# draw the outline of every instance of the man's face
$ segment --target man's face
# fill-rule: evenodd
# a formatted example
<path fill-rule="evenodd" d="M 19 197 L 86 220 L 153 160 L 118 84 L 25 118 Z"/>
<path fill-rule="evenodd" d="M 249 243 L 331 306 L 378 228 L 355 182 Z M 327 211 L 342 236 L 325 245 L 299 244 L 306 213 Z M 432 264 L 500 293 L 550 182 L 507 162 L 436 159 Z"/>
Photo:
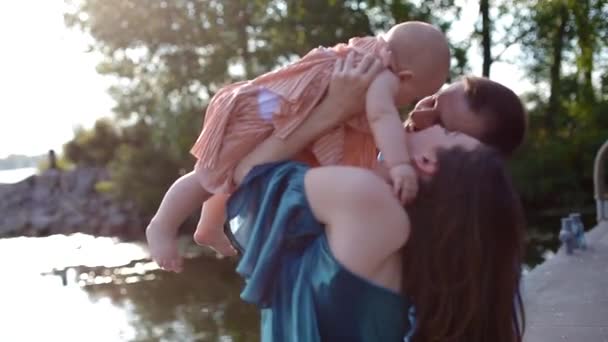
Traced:
<path fill-rule="evenodd" d="M 480 117 L 473 112 L 467 102 L 464 83 L 462 82 L 457 82 L 439 91 L 434 95 L 427 97 L 418 102 L 414 109 L 409 113 L 408 128 L 411 130 L 421 130 L 436 124 L 443 126 L 447 130 L 461 132 L 476 138 L 480 139 L 484 129 L 484 124 Z"/>

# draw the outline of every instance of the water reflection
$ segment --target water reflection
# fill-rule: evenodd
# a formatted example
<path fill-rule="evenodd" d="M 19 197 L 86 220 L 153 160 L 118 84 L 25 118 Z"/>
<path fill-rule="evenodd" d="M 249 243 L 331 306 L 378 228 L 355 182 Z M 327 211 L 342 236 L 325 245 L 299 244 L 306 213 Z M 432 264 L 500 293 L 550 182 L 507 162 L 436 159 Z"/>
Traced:
<path fill-rule="evenodd" d="M 4 170 L 0 170 L 0 184 L 5 184 L 16 183 L 32 175 L 36 174 L 38 168 L 32 167 L 26 167 L 28 168 L 23 168 Z"/>
<path fill-rule="evenodd" d="M 219 260 L 201 253 L 202 249 L 188 242 L 189 238 L 182 240 L 181 249 L 190 256 L 185 262 L 184 272 L 180 274 L 167 273 L 159 270 L 150 260 L 146 248 L 140 243 L 122 243 L 112 238 L 97 238 L 81 234 L 69 236 L 52 236 L 44 238 L 22 238 L 0 239 L 0 266 L 3 272 L 0 288 L 0 321 L 4 324 L 0 332 L 0 341 L 238 341 L 257 341 L 259 337 L 259 317 L 255 308 L 238 299 L 242 283 L 235 273 L 235 260 Z M 558 245 L 559 217 L 541 217 L 529 220 L 528 248 L 526 258 L 527 270 L 551 255 Z M 590 227 L 594 217 L 585 214 L 586 227 Z"/>
<path fill-rule="evenodd" d="M 257 341 L 259 318 L 255 309 L 239 300 L 241 282 L 234 272 L 235 264 L 234 260 L 221 260 L 200 254 L 201 248 L 190 245 L 186 249 L 191 258 L 186 260 L 183 274 L 161 272 L 148 258 L 147 252 L 140 243 L 121 243 L 112 239 L 76 234 L 72 236 L 53 236 L 45 238 L 22 238 L 0 239 L 0 261 L 3 271 L 0 295 L 0 321 L 7 322 L 0 331 L 0 341 L 253 341 Z"/>
<path fill-rule="evenodd" d="M 87 281 L 93 280 L 98 276 L 113 278 L 111 283 L 97 284 L 93 281 L 83 287 L 93 303 L 106 297 L 116 306 L 128 312 L 129 324 L 136 330 L 133 340 L 140 341 L 258 341 L 258 318 L 255 308 L 243 303 L 238 296 L 242 284 L 234 275 L 234 261 L 218 260 L 204 256 L 185 260 L 184 272 L 180 274 L 167 273 L 159 270 L 154 270 L 142 274 L 146 261 L 138 261 L 124 268 L 110 268 L 102 270 L 102 274 L 97 274 L 98 270 L 80 268 L 78 273 L 87 275 Z M 133 273 L 124 270 L 129 268 Z"/>

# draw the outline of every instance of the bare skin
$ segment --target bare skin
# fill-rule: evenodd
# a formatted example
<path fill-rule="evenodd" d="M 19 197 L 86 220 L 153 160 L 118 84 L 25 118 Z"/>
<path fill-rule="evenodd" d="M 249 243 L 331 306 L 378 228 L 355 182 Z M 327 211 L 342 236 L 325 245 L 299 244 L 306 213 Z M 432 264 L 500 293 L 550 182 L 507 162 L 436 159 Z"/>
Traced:
<path fill-rule="evenodd" d="M 210 195 L 198 183 L 195 172 L 191 172 L 177 180 L 165 195 L 157 213 L 150 223 L 146 231 L 150 252 L 153 258 L 164 270 L 178 272 L 182 270 L 182 259 L 177 250 L 177 228 L 203 201 L 205 203 L 195 236 L 198 243 L 210 246 L 224 256 L 234 255 L 235 251 L 230 244 L 222 229 L 225 215 L 223 206 L 226 199 L 220 196 L 209 199 Z M 345 61 L 338 62 L 326 96 L 312 112 L 302 125 L 285 140 L 270 138 L 270 142 L 264 142 L 260 146 L 271 146 L 264 153 L 275 149 L 283 151 L 273 157 L 273 160 L 285 159 L 286 152 L 300 150 L 301 143 L 304 139 L 309 143 L 317 137 L 359 111 L 364 106 L 362 99 L 355 103 L 350 98 L 363 99 L 369 84 L 382 67 L 382 63 L 371 55 L 365 57 L 357 67 L 353 67 L 352 56 Z M 255 151 L 243 160 L 256 157 Z M 314 132 L 314 137 L 308 137 L 309 132 Z M 298 132 L 304 130 L 304 135 Z"/>
<path fill-rule="evenodd" d="M 385 37 L 390 50 L 384 53 L 384 64 L 390 66 L 392 71 L 385 71 L 377 76 L 380 67 L 374 57 L 365 57 L 356 68 L 364 71 L 371 70 L 369 82 L 374 81 L 367 91 L 367 106 L 363 103 L 358 103 L 358 113 L 366 107 L 371 129 L 377 144 L 390 168 L 394 192 L 404 204 L 411 201 L 417 192 L 417 184 L 406 148 L 397 106 L 435 92 L 447 79 L 449 63 L 449 51 L 444 35 L 431 25 L 418 22 L 410 22 L 397 25 L 390 30 Z M 189 194 L 180 199 L 179 192 L 184 188 L 180 186 L 172 186 L 163 200 L 155 218 L 148 228 L 148 234 L 151 240 L 150 249 L 154 259 L 166 265 L 168 270 L 177 270 L 172 266 L 181 264 L 175 247 L 160 246 L 163 239 L 174 246 L 177 227 L 188 215 L 183 216 L 184 210 L 192 207 L 184 201 L 200 196 L 205 201 L 211 197 L 204 189 L 193 190 L 189 188 Z M 194 235 L 195 242 L 209 246 L 222 255 L 235 255 L 235 253 L 219 224 L 224 216 L 222 206 L 225 200 L 214 199 L 211 204 L 203 206 L 201 220 Z M 310 125 L 312 120 L 320 120 L 320 124 L 324 123 L 324 116 L 328 115 L 322 102 L 314 111 L 323 115 L 312 113 L 306 121 Z M 343 72 L 339 61 L 334 69 L 334 74 Z M 163 224 L 177 224 L 160 233 Z M 345 65 L 352 64 L 352 54 L 346 58 Z M 351 92 L 343 96 L 352 98 L 355 94 Z M 330 97 L 332 91 L 330 86 L 327 97 Z M 300 126 L 292 136 L 302 129 Z M 341 111 L 339 107 L 331 111 Z"/>
<path fill-rule="evenodd" d="M 412 129 L 420 130 L 438 123 L 450 131 L 458 131 L 478 138 L 484 130 L 484 123 L 479 119 L 479 115 L 474 114 L 466 99 L 465 90 L 465 85 L 461 82 L 456 82 L 434 94 L 419 101 L 409 115 L 409 123 Z"/>
<path fill-rule="evenodd" d="M 408 216 L 399 200 L 393 195 L 387 170 L 382 166 L 375 172 L 359 168 L 342 166 L 312 168 L 305 177 L 305 191 L 315 217 L 325 225 L 327 236 L 332 253 L 341 264 L 352 272 L 376 284 L 398 292 L 401 288 L 401 263 L 400 248 L 406 243 L 409 236 L 410 226 Z M 437 157 L 437 150 L 459 146 L 470 151 L 480 144 L 478 140 L 461 133 L 451 133 L 439 126 L 433 126 L 419 132 L 406 133 L 409 152 L 419 180 L 423 181 L 431 177 L 438 170 Z M 257 164 L 273 161 L 272 156 L 259 153 L 257 158 L 241 162 L 239 168 L 246 173 Z M 378 227 L 373 235 L 369 231 L 369 227 Z"/>
<path fill-rule="evenodd" d="M 247 165 L 254 160 L 277 161 L 288 159 L 300 151 L 304 146 L 309 144 L 328 130 L 358 114 L 365 105 L 365 95 L 370 84 L 383 68 L 382 62 L 371 55 L 366 55 L 359 65 L 355 66 L 352 55 L 348 55 L 345 60 L 340 60 L 336 62 L 326 97 L 295 131 L 284 140 L 271 136 L 259 145 L 241 161 L 235 170 L 234 177 L 235 183 L 239 184 L 249 170 L 242 169 L 242 165 Z"/>
<path fill-rule="evenodd" d="M 449 72 L 449 49 L 444 35 L 431 25 L 418 22 L 409 22 L 394 26 L 384 37 L 390 48 L 383 56 L 382 64 L 398 72 L 384 70 L 377 74 L 378 62 L 369 69 L 375 73 L 357 74 L 365 70 L 365 60 L 355 69 L 353 65 L 352 55 L 348 56 L 344 62 L 339 61 L 334 69 L 334 85 L 339 84 L 341 88 L 349 86 L 355 77 L 363 77 L 370 84 L 365 94 L 365 104 L 353 101 L 346 101 L 353 113 L 364 107 L 375 139 L 388 165 L 394 193 L 403 204 L 411 201 L 417 193 L 417 180 L 406 148 L 406 144 L 397 106 L 405 104 L 436 91 L 445 81 Z M 347 116 L 334 115 L 322 117 L 313 114 L 304 122 L 300 128 L 284 141 L 271 136 L 244 159 L 244 164 L 261 156 L 267 157 L 274 154 L 273 160 L 281 160 L 294 153 L 293 147 L 304 141 L 312 142 L 318 135 L 309 132 L 321 132 L 346 120 Z M 195 242 L 204 245 L 208 242 L 200 238 L 210 231 L 219 231 L 223 222 L 224 211 L 218 207 L 217 213 L 207 209 L 199 222 L 195 236 Z M 240 179 L 245 176 L 238 166 L 235 172 L 235 179 Z M 357 99 L 356 93 L 350 93 L 344 99 Z M 411 51 L 417 51 L 420 57 L 412 57 Z M 329 126 L 327 119 L 335 118 Z M 336 90 L 330 86 L 329 94 Z M 337 83 L 341 79 L 347 82 Z M 316 113 L 325 112 L 321 110 Z"/>
<path fill-rule="evenodd" d="M 223 194 L 216 194 L 204 203 L 202 208 L 201 215 L 195 232 L 193 236 L 195 242 L 200 245 L 205 246 L 221 246 L 221 248 L 217 248 L 216 251 L 223 256 L 231 256 L 236 254 L 236 250 L 234 249 L 225 235 L 222 228 L 226 218 L 226 203 L 229 195 Z"/>
<path fill-rule="evenodd" d="M 166 193 L 155 216 L 153 217 L 146 230 L 146 234 L 149 250 L 153 258 L 162 269 L 177 272 L 182 270 L 183 262 L 178 252 L 177 243 L 177 230 L 185 218 L 193 212 L 201 202 L 205 200 L 207 194 L 200 186 L 193 172 L 179 178 Z"/>
<path fill-rule="evenodd" d="M 384 37 L 388 44 L 390 50 L 387 54 L 389 69 L 382 72 L 374 79 L 366 95 L 366 111 L 368 120 L 377 145 L 390 169 L 390 174 L 395 195 L 405 204 L 413 200 L 417 192 L 417 182 L 415 172 L 410 162 L 401 125 L 398 107 L 411 103 L 417 98 L 421 98 L 434 93 L 445 83 L 449 74 L 449 61 L 450 57 L 448 44 L 444 35 L 434 26 L 420 22 L 406 22 L 394 26 Z"/>
<path fill-rule="evenodd" d="M 366 56 L 355 68 L 352 54 L 345 59 L 337 61 L 325 99 L 318 105 L 300 127 L 285 139 L 281 139 L 271 136 L 245 157 L 240 165 L 247 165 L 251 160 L 261 159 L 269 161 L 276 161 L 289 158 L 299 152 L 302 146 L 308 144 L 328 130 L 357 113 L 364 104 L 362 100 L 369 84 L 383 67 L 381 61 L 370 55 Z M 197 227 L 194 238 L 198 244 L 207 245 L 205 235 L 212 231 L 223 233 L 222 227 L 225 220 L 225 208 L 220 208 L 220 201 L 226 202 L 227 196 L 223 196 L 222 200 L 218 198 L 212 208 L 205 203 L 203 207 L 203 213 Z M 237 166 L 235 173 L 235 179 L 241 180 L 244 176 L 243 170 Z M 360 99 L 355 102 L 351 99 Z"/>

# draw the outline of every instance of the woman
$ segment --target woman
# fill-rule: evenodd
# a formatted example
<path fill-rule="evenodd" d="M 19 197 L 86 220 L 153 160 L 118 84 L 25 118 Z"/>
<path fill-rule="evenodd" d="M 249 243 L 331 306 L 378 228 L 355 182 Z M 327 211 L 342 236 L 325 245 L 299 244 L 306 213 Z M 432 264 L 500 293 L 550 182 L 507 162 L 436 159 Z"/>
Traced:
<path fill-rule="evenodd" d="M 347 167 L 327 167 L 312 169 L 294 162 L 268 164 L 256 167 L 249 173 L 229 202 L 229 217 L 233 219 L 234 238 L 244 253 L 237 270 L 248 281 L 241 297 L 262 307 L 262 339 L 268 341 L 521 341 L 523 314 L 518 289 L 522 251 L 523 219 L 521 208 L 499 154 L 466 135 L 449 133 L 439 126 L 434 126 L 408 135 L 408 146 L 420 179 L 420 191 L 414 203 L 404 209 L 393 195 L 382 167 L 377 172 Z"/>

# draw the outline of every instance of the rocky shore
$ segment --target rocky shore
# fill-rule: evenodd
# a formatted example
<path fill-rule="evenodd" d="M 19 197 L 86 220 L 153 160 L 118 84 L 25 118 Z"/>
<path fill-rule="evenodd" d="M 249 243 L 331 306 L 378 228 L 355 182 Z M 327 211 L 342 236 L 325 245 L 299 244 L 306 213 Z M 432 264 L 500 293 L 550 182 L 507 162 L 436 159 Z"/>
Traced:
<path fill-rule="evenodd" d="M 126 239 L 139 239 L 143 237 L 145 225 L 143 220 L 132 203 L 119 203 L 108 195 L 96 190 L 96 183 L 109 179 L 106 170 L 94 168 L 77 168 L 70 171 L 48 170 L 38 175 L 31 176 L 21 182 L 13 184 L 0 184 L 0 237 L 29 236 L 46 236 L 56 234 L 71 234 L 77 232 L 99 236 L 114 236 Z"/>

